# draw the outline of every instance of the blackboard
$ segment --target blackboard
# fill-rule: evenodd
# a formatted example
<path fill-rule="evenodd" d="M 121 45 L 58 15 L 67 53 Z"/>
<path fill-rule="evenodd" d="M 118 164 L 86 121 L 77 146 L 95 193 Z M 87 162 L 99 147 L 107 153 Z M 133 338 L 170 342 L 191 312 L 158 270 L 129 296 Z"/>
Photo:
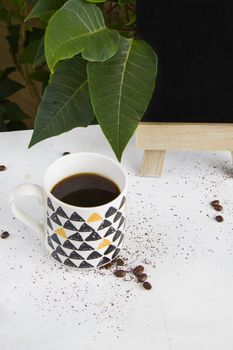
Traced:
<path fill-rule="evenodd" d="M 143 121 L 168 122 L 214 122 L 233 123 L 233 0 L 137 0 L 137 37 L 145 40 L 150 43 L 157 53 L 159 62 L 156 89 Z"/>

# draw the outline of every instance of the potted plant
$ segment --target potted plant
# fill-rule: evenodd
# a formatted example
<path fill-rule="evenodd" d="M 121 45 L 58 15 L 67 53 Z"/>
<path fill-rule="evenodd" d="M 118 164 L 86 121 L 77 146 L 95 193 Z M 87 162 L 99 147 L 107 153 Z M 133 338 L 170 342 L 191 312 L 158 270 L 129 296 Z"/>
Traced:
<path fill-rule="evenodd" d="M 135 39 L 134 20 L 132 12 L 135 2 L 131 0 L 108 1 L 104 0 L 39 0 L 26 19 L 38 18 L 46 23 L 45 33 L 39 48 L 41 57 L 44 52 L 51 75 L 49 83 L 45 90 L 37 112 L 34 129 L 30 145 L 31 146 L 45 139 L 62 133 L 77 127 L 85 127 L 95 122 L 99 124 L 119 161 L 128 142 L 135 131 L 149 104 L 155 85 L 155 79 L 157 71 L 157 61 L 156 54 L 146 42 Z M 124 22 L 119 16 L 124 13 Z M 114 16 L 118 16 L 116 21 Z"/>

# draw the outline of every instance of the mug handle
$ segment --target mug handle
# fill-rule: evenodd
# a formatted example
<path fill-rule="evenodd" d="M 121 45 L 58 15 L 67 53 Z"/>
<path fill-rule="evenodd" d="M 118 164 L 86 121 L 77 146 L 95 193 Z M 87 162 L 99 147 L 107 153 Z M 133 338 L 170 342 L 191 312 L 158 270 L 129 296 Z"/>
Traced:
<path fill-rule="evenodd" d="M 43 205 L 45 197 L 43 188 L 40 186 L 32 184 L 22 184 L 15 187 L 15 189 L 10 198 L 9 203 L 12 211 L 17 218 L 36 232 L 43 235 L 45 232 L 45 225 L 38 222 L 36 220 L 19 208 L 17 207 L 16 202 L 18 199 L 24 196 L 35 196 L 38 200 L 41 205 Z"/>

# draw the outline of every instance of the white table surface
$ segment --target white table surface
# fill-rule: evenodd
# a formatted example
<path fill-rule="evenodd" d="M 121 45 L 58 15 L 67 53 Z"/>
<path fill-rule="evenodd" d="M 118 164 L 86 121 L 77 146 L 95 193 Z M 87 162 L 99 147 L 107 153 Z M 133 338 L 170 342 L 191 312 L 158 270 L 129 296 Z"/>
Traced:
<path fill-rule="evenodd" d="M 208 153 L 171 152 L 167 155 L 164 174 L 161 178 L 142 178 L 138 177 L 142 152 L 135 149 L 133 139 L 129 145 L 123 158 L 123 164 L 129 175 L 129 189 L 128 217 L 123 257 L 128 258 L 128 267 L 133 267 L 140 263 L 144 264 L 154 289 L 147 291 L 128 277 L 126 282 L 116 278 L 111 271 L 82 271 L 62 266 L 47 255 L 42 238 L 13 217 L 8 205 L 8 197 L 14 186 L 24 182 L 42 184 L 44 173 L 48 165 L 64 152 L 93 151 L 114 156 L 97 126 L 86 129 L 78 129 L 41 143 L 27 150 L 31 131 L 0 133 L 0 164 L 7 165 L 7 170 L 0 173 L 0 231 L 7 230 L 11 234 L 7 240 L 0 239 L 0 350 L 58 350 L 62 349 L 93 350 L 117 349 L 136 350 L 233 350 L 233 202 L 233 171 L 229 152 Z M 215 213 L 208 203 L 216 197 L 222 201 L 224 208 L 224 223 L 217 223 L 214 219 Z M 21 201 L 23 207 L 37 217 L 42 217 L 40 208 L 36 201 L 29 198 Z"/>

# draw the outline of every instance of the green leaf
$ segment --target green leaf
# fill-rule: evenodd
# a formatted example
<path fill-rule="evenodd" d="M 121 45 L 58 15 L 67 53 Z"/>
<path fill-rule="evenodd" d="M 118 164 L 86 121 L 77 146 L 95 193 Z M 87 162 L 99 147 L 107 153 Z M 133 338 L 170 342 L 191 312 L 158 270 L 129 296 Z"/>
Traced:
<path fill-rule="evenodd" d="M 152 48 L 143 41 L 124 38 L 122 37 L 119 51 L 114 57 L 107 61 L 102 63 L 88 63 L 88 72 L 89 88 L 94 111 L 100 125 L 105 135 L 112 147 L 119 161 L 129 140 L 135 131 L 149 104 L 155 85 L 155 80 L 157 69 L 157 58 Z"/>
<path fill-rule="evenodd" d="M 55 65 L 61 60 L 69 59 L 80 52 L 83 58 L 89 61 L 104 61 L 116 54 L 118 49 L 120 36 L 118 32 L 108 29 L 105 25 L 103 16 L 101 11 L 96 5 L 88 3 L 83 0 L 69 0 L 61 9 L 57 11 L 49 21 L 45 36 L 45 52 L 48 65 L 53 73 Z"/>
<path fill-rule="evenodd" d="M 18 51 L 18 44 L 19 38 L 20 26 L 18 25 L 10 25 L 12 26 L 8 26 L 8 29 L 9 35 L 7 36 L 6 37 L 8 41 L 10 48 L 10 52 L 13 53 L 17 53 Z"/>
<path fill-rule="evenodd" d="M 46 88 L 40 105 L 37 113 L 33 135 L 29 146 L 31 146 L 45 139 L 65 132 L 77 127 L 85 127 L 89 125 L 94 117 L 92 107 L 89 96 L 86 67 L 86 62 L 79 57 L 75 57 L 62 63 L 61 63 L 52 77 L 50 83 Z"/>
<path fill-rule="evenodd" d="M 67 0 L 39 0 L 38 2 L 32 10 L 28 15 L 25 20 L 26 21 L 32 18 L 39 18 L 42 20 L 47 22 L 54 13 L 61 7 L 62 7 Z"/>
<path fill-rule="evenodd" d="M 38 81 L 43 83 L 47 85 L 50 77 L 50 75 L 49 71 L 48 71 L 44 69 L 38 69 L 34 71 L 27 76 L 30 78 L 30 79 Z"/>
<path fill-rule="evenodd" d="M 36 66 L 40 65 L 46 62 L 45 56 L 44 45 L 44 36 L 41 40 L 36 53 L 35 56 L 34 60 L 33 65 Z"/>

